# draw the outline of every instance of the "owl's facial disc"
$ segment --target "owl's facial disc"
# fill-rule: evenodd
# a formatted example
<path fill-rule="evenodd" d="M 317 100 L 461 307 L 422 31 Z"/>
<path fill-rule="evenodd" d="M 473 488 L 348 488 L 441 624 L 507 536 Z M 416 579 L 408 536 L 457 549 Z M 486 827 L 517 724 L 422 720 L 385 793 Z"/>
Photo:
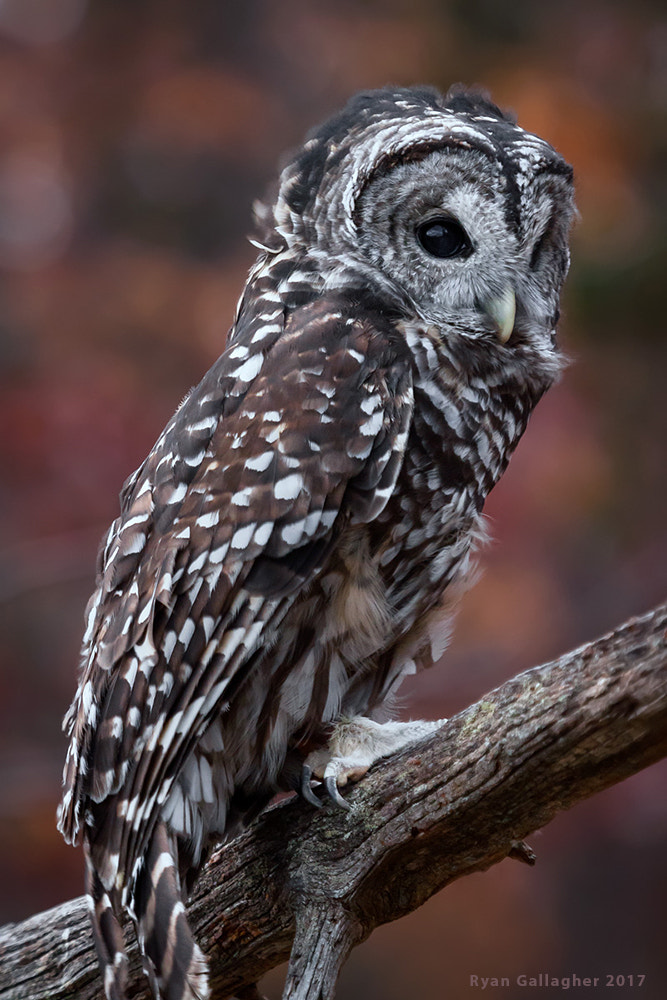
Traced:
<path fill-rule="evenodd" d="M 567 221 L 560 225 L 560 217 L 569 219 L 567 191 L 556 188 L 548 170 L 538 169 L 534 175 L 508 180 L 509 165 L 477 148 L 449 146 L 428 152 L 423 158 L 394 163 L 372 175 L 356 204 L 355 217 L 358 246 L 377 271 L 414 304 L 414 311 L 446 337 L 512 346 L 517 338 L 550 340 L 565 268 L 557 258 L 566 241 Z M 518 202 L 519 192 L 530 190 L 533 196 Z M 553 228 L 548 219 L 556 220 L 554 240 L 548 235 Z"/>

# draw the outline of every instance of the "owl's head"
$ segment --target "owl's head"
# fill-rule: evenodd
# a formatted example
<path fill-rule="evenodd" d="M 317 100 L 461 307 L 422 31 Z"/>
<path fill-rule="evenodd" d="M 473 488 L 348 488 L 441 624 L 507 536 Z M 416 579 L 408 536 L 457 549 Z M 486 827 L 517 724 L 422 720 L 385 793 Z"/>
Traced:
<path fill-rule="evenodd" d="M 383 89 L 356 95 L 343 111 L 316 129 L 282 171 L 275 203 L 260 209 L 260 224 L 292 252 L 316 263 L 325 289 L 357 284 L 372 290 L 389 307 L 438 327 L 448 338 L 489 343 L 552 342 L 558 315 L 559 295 L 569 264 L 568 235 L 574 209 L 572 169 L 547 142 L 517 126 L 513 119 L 480 94 L 456 89 L 443 96 L 431 88 Z"/>

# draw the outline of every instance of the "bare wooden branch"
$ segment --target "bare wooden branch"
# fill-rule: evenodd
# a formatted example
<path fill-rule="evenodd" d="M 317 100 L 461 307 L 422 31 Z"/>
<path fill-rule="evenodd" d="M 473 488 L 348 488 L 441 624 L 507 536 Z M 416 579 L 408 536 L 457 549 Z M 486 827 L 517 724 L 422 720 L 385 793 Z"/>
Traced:
<path fill-rule="evenodd" d="M 209 956 L 214 997 L 221 998 L 247 987 L 292 953 L 284 997 L 288 1000 L 330 1000 L 337 976 L 348 952 L 377 926 L 406 914 L 453 880 L 512 856 L 531 863 L 531 853 L 522 839 L 564 809 L 667 755 L 667 604 L 554 662 L 518 675 L 451 720 L 432 737 L 379 764 L 348 796 L 353 808 L 347 813 L 328 806 L 319 812 L 301 802 L 286 802 L 266 811 L 249 830 L 214 853 L 188 907 L 197 938 Z M 103 995 L 82 898 L 0 930 L 0 1000 L 91 1000 Z M 149 997 L 134 945 L 131 952 L 132 999 Z"/>

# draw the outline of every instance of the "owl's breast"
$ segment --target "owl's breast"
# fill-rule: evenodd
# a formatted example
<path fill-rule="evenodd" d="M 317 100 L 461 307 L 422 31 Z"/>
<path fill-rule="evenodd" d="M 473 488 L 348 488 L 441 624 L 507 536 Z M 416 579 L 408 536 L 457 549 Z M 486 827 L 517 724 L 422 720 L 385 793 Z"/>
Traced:
<path fill-rule="evenodd" d="M 401 619 L 405 621 L 438 602 L 451 583 L 467 571 L 468 556 L 480 529 L 480 492 L 472 470 L 455 452 L 443 448 L 443 437 L 436 438 L 430 428 L 422 429 L 417 423 L 410 436 L 403 465 L 393 494 L 372 530 L 378 567 L 387 588 L 388 599 Z"/>

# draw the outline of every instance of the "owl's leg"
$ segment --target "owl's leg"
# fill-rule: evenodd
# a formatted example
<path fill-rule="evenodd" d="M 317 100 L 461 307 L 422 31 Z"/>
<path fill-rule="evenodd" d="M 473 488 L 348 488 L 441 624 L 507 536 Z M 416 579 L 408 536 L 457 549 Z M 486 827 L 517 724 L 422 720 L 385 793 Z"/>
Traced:
<path fill-rule="evenodd" d="M 328 744 L 310 754 L 306 759 L 303 766 L 300 791 L 303 797 L 314 804 L 321 805 L 310 786 L 311 777 L 322 781 L 327 795 L 339 806 L 346 809 L 351 808 L 338 790 L 349 782 L 359 780 L 376 760 L 386 757 L 432 733 L 448 720 L 379 723 L 362 716 L 358 716 L 351 719 L 342 719 L 336 724 Z"/>

